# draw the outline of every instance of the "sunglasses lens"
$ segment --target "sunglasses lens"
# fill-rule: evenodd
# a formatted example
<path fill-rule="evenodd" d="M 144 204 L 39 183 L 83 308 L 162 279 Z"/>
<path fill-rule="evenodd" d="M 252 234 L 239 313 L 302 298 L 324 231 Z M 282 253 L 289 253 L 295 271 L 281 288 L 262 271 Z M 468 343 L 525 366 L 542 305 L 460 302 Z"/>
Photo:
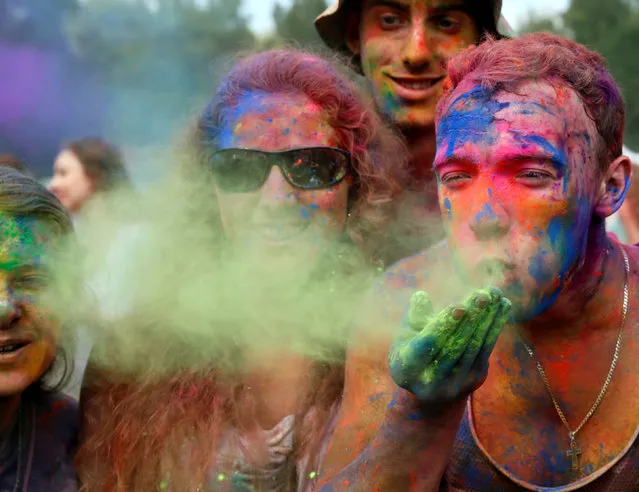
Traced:
<path fill-rule="evenodd" d="M 289 153 L 290 159 L 282 166 L 288 179 L 295 187 L 306 189 L 320 189 L 332 186 L 340 182 L 348 174 L 349 168 L 349 159 L 346 155 L 336 150 L 328 148 L 319 148 L 315 149 L 306 149 L 293 151 Z"/>
<path fill-rule="evenodd" d="M 261 187 L 265 182 L 268 163 L 264 155 L 255 152 L 232 149 L 231 150 L 219 152 L 212 156 L 211 161 L 212 169 L 216 183 L 222 190 L 232 192 L 244 192 L 253 191 Z"/>

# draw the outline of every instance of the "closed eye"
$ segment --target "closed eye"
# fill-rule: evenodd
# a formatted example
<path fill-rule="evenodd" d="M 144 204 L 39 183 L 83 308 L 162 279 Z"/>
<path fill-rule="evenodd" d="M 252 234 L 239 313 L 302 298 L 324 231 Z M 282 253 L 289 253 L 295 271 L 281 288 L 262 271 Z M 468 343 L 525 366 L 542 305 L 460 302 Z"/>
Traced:
<path fill-rule="evenodd" d="M 14 278 L 12 282 L 14 288 L 18 289 L 33 290 L 38 290 L 44 288 L 49 284 L 51 279 L 48 275 L 35 273 L 31 273 L 29 274 L 22 274 Z"/>
<path fill-rule="evenodd" d="M 450 171 L 442 174 L 440 178 L 440 182 L 444 185 L 450 188 L 460 187 L 469 182 L 473 178 L 469 173 L 460 171 Z"/>
<path fill-rule="evenodd" d="M 534 186 L 540 186 L 545 185 L 557 178 L 549 172 L 541 170 L 533 169 L 529 170 L 525 170 L 517 174 L 516 179 L 524 184 Z"/>

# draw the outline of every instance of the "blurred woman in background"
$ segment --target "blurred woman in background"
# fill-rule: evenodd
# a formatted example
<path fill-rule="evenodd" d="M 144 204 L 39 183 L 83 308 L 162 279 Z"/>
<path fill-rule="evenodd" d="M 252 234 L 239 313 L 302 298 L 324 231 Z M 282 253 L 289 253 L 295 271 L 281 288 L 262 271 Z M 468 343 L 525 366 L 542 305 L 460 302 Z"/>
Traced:
<path fill-rule="evenodd" d="M 63 148 L 56 158 L 53 167 L 53 176 L 49 184 L 49 188 L 72 214 L 76 215 L 93 196 L 102 192 L 106 192 L 125 187 L 130 187 L 131 183 L 121 153 L 115 146 L 100 138 L 86 138 L 72 142 Z"/>
<path fill-rule="evenodd" d="M 85 244 L 93 238 L 86 238 L 86 232 L 91 235 L 96 234 L 97 226 L 91 222 L 97 218 L 103 239 L 101 248 L 92 247 L 89 255 L 93 263 L 100 263 L 99 268 L 90 263 L 86 265 L 87 288 L 93 292 L 102 310 L 112 310 L 122 301 L 118 294 L 122 272 L 126 267 L 124 260 L 126 251 L 136 240 L 138 233 L 138 226 L 121 224 L 114 206 L 116 202 L 113 198 L 116 194 L 131 191 L 132 185 L 121 152 L 112 144 L 101 138 L 85 138 L 71 142 L 65 146 L 55 159 L 52 178 L 49 184 L 49 188 L 69 211 L 73 217 L 80 242 Z M 68 394 L 78 398 L 82 378 L 91 347 L 94 327 L 90 326 L 77 330 L 77 352 L 75 356 L 75 370 L 67 389 Z M 93 215 L 88 214 L 89 205 L 95 209 Z M 99 196 L 105 199 L 98 201 Z M 114 216 L 107 220 L 110 215 Z"/>
<path fill-rule="evenodd" d="M 205 201 L 199 202 L 193 192 L 180 195 L 203 218 L 178 221 L 172 235 L 188 235 L 188 223 L 212 231 L 210 247 L 190 271 L 190 239 L 181 251 L 159 257 L 157 267 L 175 261 L 167 302 L 132 308 L 142 325 L 133 316 L 116 324 L 122 334 L 96 344 L 82 390 L 82 440 L 77 462 L 82 488 L 87 491 L 162 490 L 178 491 L 217 490 L 310 490 L 342 395 L 346 331 L 335 327 L 349 324 L 345 317 L 376 271 L 378 249 L 407 161 L 404 145 L 383 127 L 374 110 L 360 97 L 358 89 L 325 60 L 302 52 L 280 49 L 252 56 L 232 67 L 198 121 L 187 148 L 192 157 L 183 170 L 189 181 L 204 187 Z M 172 316 L 163 304 L 191 302 L 188 294 L 203 296 L 202 310 L 222 309 L 217 318 L 194 339 L 191 317 Z M 210 291 L 201 275 L 209 268 L 215 270 L 210 279 L 221 287 Z M 220 335 L 212 341 L 205 338 L 220 325 Z M 121 362 L 120 355 L 128 355 L 134 367 Z M 220 260 L 206 265 L 206 255 Z M 174 209 L 180 203 L 163 197 Z M 162 247 L 161 240 L 148 251 Z"/>

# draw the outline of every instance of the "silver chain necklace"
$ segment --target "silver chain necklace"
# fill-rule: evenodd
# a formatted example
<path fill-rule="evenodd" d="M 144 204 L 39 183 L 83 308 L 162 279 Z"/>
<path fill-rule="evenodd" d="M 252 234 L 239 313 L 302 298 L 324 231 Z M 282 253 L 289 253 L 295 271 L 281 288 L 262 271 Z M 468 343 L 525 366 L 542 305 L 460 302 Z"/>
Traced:
<path fill-rule="evenodd" d="M 566 453 L 571 460 L 572 472 L 578 472 L 579 468 L 579 458 L 582 452 L 576 441 L 576 435 L 585 425 L 595 412 L 605 395 L 609 386 L 618 361 L 621 346 L 623 330 L 625 323 L 628 309 L 629 291 L 629 281 L 630 269 L 628 256 L 623 246 L 619 246 L 623 255 L 625 270 L 625 278 L 622 311 L 622 318 L 619 329 L 612 361 L 605 381 L 601 390 L 594 403 L 584 418 L 574 431 L 572 430 L 554 395 L 547 377 L 543 368 L 535 356 L 533 351 L 522 338 L 522 342 L 532 360 L 535 364 L 543 382 L 549 394 L 555 408 L 562 422 L 568 431 L 570 442 L 570 448 Z"/>

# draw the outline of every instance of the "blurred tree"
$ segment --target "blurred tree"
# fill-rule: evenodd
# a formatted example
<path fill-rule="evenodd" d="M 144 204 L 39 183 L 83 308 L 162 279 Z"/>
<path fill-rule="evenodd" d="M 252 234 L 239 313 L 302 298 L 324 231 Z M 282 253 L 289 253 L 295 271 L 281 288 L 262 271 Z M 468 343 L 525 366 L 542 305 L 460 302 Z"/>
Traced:
<path fill-rule="evenodd" d="M 110 0 L 94 0 L 85 3 L 69 25 L 69 35 L 79 56 L 92 62 L 111 89 L 113 96 L 112 120 L 118 123 L 112 128 L 118 137 L 137 144 L 163 140 L 179 126 L 201 100 L 211 95 L 214 85 L 214 74 L 219 66 L 239 51 L 252 48 L 255 42 L 246 20 L 240 13 L 241 0 Z"/>
<path fill-rule="evenodd" d="M 292 42 L 305 47 L 318 47 L 322 46 L 321 40 L 317 34 L 313 24 L 314 19 L 327 8 L 326 0 L 294 0 L 292 4 L 288 9 L 277 3 L 273 12 L 273 17 L 276 28 L 275 38 L 271 41 L 275 44 L 290 43 Z"/>
<path fill-rule="evenodd" d="M 607 60 L 611 71 L 622 90 L 626 101 L 626 129 L 624 137 L 626 145 L 635 150 L 639 149 L 639 59 L 635 54 L 639 41 L 639 0 L 571 0 L 570 6 L 565 13 L 558 18 L 543 17 L 531 15 L 519 32 L 550 31 L 568 37 L 601 53 Z"/>
<path fill-rule="evenodd" d="M 68 45 L 65 26 L 69 18 L 79 7 L 78 0 L 0 0 L 0 64 L 3 68 L 0 80 L 0 152 L 14 153 L 28 162 L 34 173 L 40 176 L 50 174 L 52 162 L 60 147 L 60 142 L 74 138 L 80 134 L 99 133 L 101 128 L 101 93 L 99 85 L 95 83 L 86 67 L 73 55 Z"/>
<path fill-rule="evenodd" d="M 565 36 L 569 35 L 564 26 L 562 21 L 561 16 L 555 17 L 547 17 L 531 11 L 528 15 L 528 17 L 519 29 L 519 34 L 535 32 L 551 32 L 556 34 Z"/>
<path fill-rule="evenodd" d="M 631 149 L 639 149 L 639 59 L 636 55 L 636 50 L 639 45 L 639 2 L 632 0 L 572 0 L 569 8 L 564 15 L 565 25 L 573 34 L 575 40 L 601 53 L 608 61 L 610 69 L 622 89 L 626 102 L 627 117 L 626 122 L 625 142 Z"/>
<path fill-rule="evenodd" d="M 67 17 L 78 8 L 77 0 L 49 0 L 45 2 L 38 0 L 0 0 L 0 40 L 21 43 L 38 44 L 49 48 L 54 47 L 61 47 L 65 45 L 64 27 Z"/>

